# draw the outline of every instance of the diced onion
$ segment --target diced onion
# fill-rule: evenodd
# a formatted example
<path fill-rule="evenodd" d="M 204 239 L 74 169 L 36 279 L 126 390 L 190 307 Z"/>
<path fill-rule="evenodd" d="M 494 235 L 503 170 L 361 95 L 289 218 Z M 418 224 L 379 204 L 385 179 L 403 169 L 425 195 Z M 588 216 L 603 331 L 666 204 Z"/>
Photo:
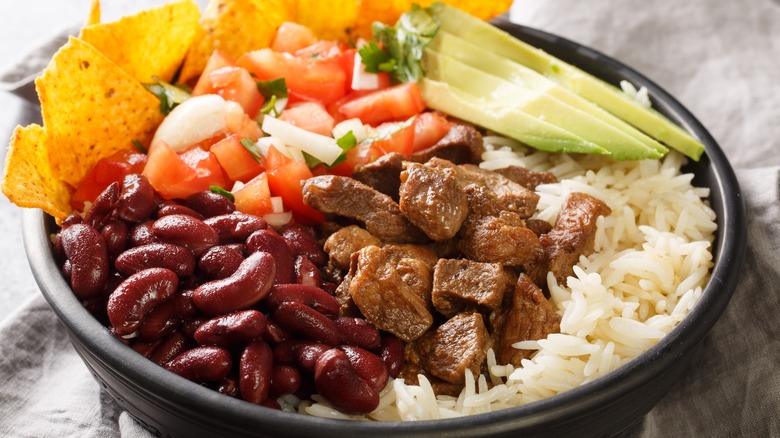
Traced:
<path fill-rule="evenodd" d="M 339 139 L 351 131 L 355 137 L 357 142 L 360 143 L 368 137 L 368 133 L 363 123 L 357 118 L 343 120 L 335 126 L 332 131 L 334 138 Z"/>
<path fill-rule="evenodd" d="M 355 54 L 351 87 L 354 90 L 375 90 L 379 88 L 379 76 L 375 73 L 370 73 L 365 70 L 365 66 L 362 61 L 362 58 L 358 51 Z"/>
<path fill-rule="evenodd" d="M 279 213 L 284 212 L 283 202 L 282 198 L 278 196 L 271 197 L 271 200 L 272 208 L 274 213 Z"/>
<path fill-rule="evenodd" d="M 268 224 L 273 227 L 278 228 L 283 226 L 289 223 L 292 219 L 292 212 L 282 212 L 280 213 L 272 213 L 264 215 L 263 217 Z"/>
<path fill-rule="evenodd" d="M 335 139 L 333 138 L 310 132 L 286 122 L 277 119 L 272 117 L 265 117 L 262 126 L 262 130 L 279 139 L 286 145 L 296 147 L 321 161 L 330 166 L 341 155 L 342 150 L 336 143 Z"/>
<path fill-rule="evenodd" d="M 225 130 L 228 124 L 229 105 L 221 96 L 214 94 L 208 94 L 189 98 L 172 110 L 158 127 L 151 144 L 152 148 L 158 143 L 163 142 L 177 152 L 181 152 L 192 145 L 212 137 L 219 132 Z"/>

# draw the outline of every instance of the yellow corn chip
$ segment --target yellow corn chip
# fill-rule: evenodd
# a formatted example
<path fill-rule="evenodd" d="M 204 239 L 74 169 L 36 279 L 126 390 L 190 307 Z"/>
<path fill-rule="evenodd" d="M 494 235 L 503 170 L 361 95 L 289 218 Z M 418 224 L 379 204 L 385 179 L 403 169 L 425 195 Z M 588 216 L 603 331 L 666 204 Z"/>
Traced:
<path fill-rule="evenodd" d="M 100 23 L 101 17 L 100 3 L 99 0 L 93 0 L 91 4 L 90 9 L 85 26 L 96 25 Z"/>
<path fill-rule="evenodd" d="M 71 212 L 70 199 L 70 190 L 67 185 L 53 176 L 48 157 L 48 149 L 50 144 L 47 140 L 45 131 L 41 126 L 33 124 L 25 127 L 17 126 L 10 141 L 7 151 L 4 168 L 2 184 L 2 191 L 10 201 L 21 207 L 40 208 L 59 220 L 63 219 Z"/>
<path fill-rule="evenodd" d="M 159 108 L 159 100 L 149 92 L 136 80 L 90 45 L 73 37 L 56 54 L 42 76 L 35 81 L 41 105 L 44 128 L 50 141 L 49 158 L 55 176 L 75 187 L 98 160 L 120 150 L 133 147 L 133 139 L 148 145 L 156 128 L 163 118 Z"/>
<path fill-rule="evenodd" d="M 140 82 L 153 82 L 153 75 L 165 81 L 171 81 L 179 67 L 197 31 L 200 12 L 197 5 L 190 0 L 182 0 L 177 2 L 146 10 L 110 23 L 88 25 L 82 29 L 80 38 L 94 47 Z"/>
<path fill-rule="evenodd" d="M 279 26 L 285 21 L 293 21 L 295 17 L 295 5 L 293 1 L 285 0 L 213 0 L 208 4 L 200 23 L 200 29 L 185 59 L 179 79 L 183 83 L 187 83 L 196 78 L 201 73 L 214 50 L 218 49 L 234 59 L 246 52 L 269 46 Z"/>
<path fill-rule="evenodd" d="M 327 1 L 305 0 L 298 0 L 297 4 L 295 21 L 309 28 L 320 38 L 334 40 L 332 39 L 345 40 L 347 37 L 347 32 L 354 24 L 358 17 L 359 2 L 356 0 L 337 0 Z M 370 2 L 373 3 L 384 3 L 382 2 Z"/>

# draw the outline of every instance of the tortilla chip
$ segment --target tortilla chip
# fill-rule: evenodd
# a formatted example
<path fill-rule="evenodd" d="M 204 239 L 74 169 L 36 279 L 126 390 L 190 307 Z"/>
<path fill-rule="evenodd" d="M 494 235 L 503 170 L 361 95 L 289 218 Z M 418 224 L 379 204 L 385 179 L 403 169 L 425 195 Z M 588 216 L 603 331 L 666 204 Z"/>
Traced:
<path fill-rule="evenodd" d="M 140 82 L 153 82 L 154 75 L 167 82 L 172 80 L 196 34 L 200 12 L 198 6 L 190 0 L 182 0 L 177 2 L 146 10 L 110 23 L 88 25 L 81 30 L 80 38 L 94 47 Z"/>
<path fill-rule="evenodd" d="M 75 187 L 98 160 L 123 149 L 132 148 L 134 139 L 149 145 L 156 128 L 163 118 L 159 108 L 159 100 L 145 89 L 140 83 L 90 45 L 73 37 L 57 52 L 49 65 L 35 82 L 41 104 L 44 127 L 50 140 L 49 159 L 55 176 Z"/>
<path fill-rule="evenodd" d="M 270 46 L 279 26 L 286 21 L 295 21 L 295 1 L 285 0 L 212 0 L 208 5 L 201 19 L 200 28 L 186 58 L 179 77 L 179 82 L 188 83 L 199 76 L 215 49 L 219 49 L 231 58 L 235 59 L 246 52 Z"/>
<path fill-rule="evenodd" d="M 93 0 L 91 4 L 89 13 L 86 22 L 84 26 L 96 25 L 100 23 L 101 17 L 100 3 L 99 0 Z"/>
<path fill-rule="evenodd" d="M 353 26 L 358 17 L 359 5 L 360 1 L 352 0 L 314 1 L 298 0 L 296 11 L 295 21 L 309 28 L 321 39 L 334 39 L 345 40 L 349 29 Z M 383 2 L 369 2 L 365 1 L 361 3 L 385 3 Z"/>
<path fill-rule="evenodd" d="M 9 143 L 3 172 L 2 191 L 9 200 L 19 206 L 31 208 L 40 208 L 59 220 L 64 219 L 72 210 L 69 202 L 70 198 L 70 188 L 64 183 L 53 176 L 48 157 L 48 148 L 50 144 L 46 138 L 46 133 L 40 125 L 33 124 L 25 127 L 17 126 Z"/>

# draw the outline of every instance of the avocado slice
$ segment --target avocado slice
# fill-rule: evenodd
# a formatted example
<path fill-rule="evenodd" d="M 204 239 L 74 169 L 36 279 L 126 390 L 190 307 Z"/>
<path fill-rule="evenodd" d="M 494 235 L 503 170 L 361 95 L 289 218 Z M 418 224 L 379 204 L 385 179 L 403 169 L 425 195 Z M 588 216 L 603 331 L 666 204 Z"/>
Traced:
<path fill-rule="evenodd" d="M 434 109 L 446 112 L 455 117 L 467 120 L 496 132 L 516 139 L 537 149 L 548 152 L 588 153 L 603 154 L 608 154 L 607 150 L 546 121 L 510 107 L 494 105 L 490 107 L 482 106 L 482 102 L 471 95 L 449 84 L 426 77 L 417 82 L 426 105 Z"/>
<path fill-rule="evenodd" d="M 655 110 L 639 105 L 619 89 L 543 51 L 513 37 L 509 34 L 489 24 L 455 8 L 437 1 L 429 7 L 429 12 L 440 22 L 440 30 L 451 33 L 482 47 L 489 48 L 494 53 L 530 68 L 555 81 L 577 94 L 601 107 L 652 137 L 698 161 L 704 150 L 703 143 L 690 136 L 687 132 Z"/>
<path fill-rule="evenodd" d="M 451 56 L 468 65 L 523 87 L 534 89 L 544 89 L 546 93 L 560 101 L 592 116 L 632 137 L 646 146 L 654 149 L 662 154 L 668 152 L 667 148 L 657 141 L 638 130 L 632 126 L 596 105 L 537 72 L 520 64 L 485 50 L 470 42 L 451 33 L 440 30 L 427 47 L 431 50 Z"/>
<path fill-rule="evenodd" d="M 518 85 L 465 64 L 452 57 L 426 48 L 422 61 L 423 70 L 430 79 L 446 83 L 468 94 L 480 107 L 496 112 L 501 112 L 503 108 L 510 108 L 550 123 L 599 146 L 608 151 L 611 157 L 620 160 L 632 160 L 650 158 L 660 158 L 663 154 L 628 135 L 613 126 L 559 100 L 547 92 L 550 87 L 529 87 L 528 84 Z M 447 113 L 453 109 L 446 108 Z"/>

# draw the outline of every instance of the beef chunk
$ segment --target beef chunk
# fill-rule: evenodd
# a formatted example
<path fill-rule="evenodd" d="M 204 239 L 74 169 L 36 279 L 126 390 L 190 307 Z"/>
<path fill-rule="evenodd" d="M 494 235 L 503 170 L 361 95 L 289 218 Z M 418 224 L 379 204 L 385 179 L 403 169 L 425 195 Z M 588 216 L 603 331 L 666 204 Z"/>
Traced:
<path fill-rule="evenodd" d="M 406 162 L 401 176 L 400 199 L 400 209 L 407 218 L 433 240 L 444 240 L 455 236 L 466 217 L 468 213 L 468 202 L 465 195 L 457 183 L 454 170 L 449 168 L 437 168 L 415 163 Z"/>
<path fill-rule="evenodd" d="M 489 263 L 500 263 L 506 266 L 516 266 L 527 269 L 538 261 L 542 255 L 538 237 L 535 233 L 526 227 L 523 219 L 517 213 L 501 210 L 498 202 L 493 194 L 483 187 L 478 185 L 469 185 L 464 189 L 469 200 L 470 213 L 459 234 L 461 238 L 458 247 L 466 257 L 472 260 Z"/>
<path fill-rule="evenodd" d="M 496 354 L 496 359 L 499 364 L 511 364 L 519 367 L 521 360 L 533 354 L 533 350 L 521 350 L 513 348 L 512 344 L 520 341 L 544 339 L 548 334 L 560 332 L 560 322 L 561 318 L 554 310 L 545 297 L 541 289 L 534 284 L 530 277 L 524 274 L 520 274 L 514 291 L 511 295 L 511 300 L 494 324 L 495 328 L 493 349 Z"/>
<path fill-rule="evenodd" d="M 396 264 L 396 269 L 402 280 L 405 283 L 419 296 L 425 301 L 429 309 L 433 308 L 432 304 L 431 293 L 433 286 L 433 270 L 438 259 L 435 253 L 429 248 L 421 245 L 405 244 L 387 244 L 381 247 L 386 254 L 388 262 Z"/>
<path fill-rule="evenodd" d="M 474 309 L 487 312 L 498 310 L 501 306 L 507 280 L 502 265 L 497 263 L 482 263 L 464 259 L 440 259 L 434 271 L 432 297 L 433 304 L 438 311 L 447 317 L 451 317 L 466 309 Z"/>
<path fill-rule="evenodd" d="M 489 338 L 482 315 L 478 313 L 460 313 L 433 330 L 427 333 L 415 342 L 414 348 L 419 356 L 421 368 L 432 375 L 450 383 L 463 384 L 465 380 L 465 370 L 470 370 L 476 376 L 480 373 L 482 364 L 486 356 Z"/>
<path fill-rule="evenodd" d="M 526 219 L 526 226 L 534 232 L 538 236 L 548 233 L 552 230 L 553 226 L 548 222 L 544 220 L 536 219 Z"/>
<path fill-rule="evenodd" d="M 426 239 L 425 235 L 405 218 L 397 204 L 391 198 L 360 182 L 348 177 L 329 175 L 311 177 L 303 183 L 303 199 L 305 203 L 320 211 L 326 213 L 335 214 L 363 222 L 367 230 L 373 235 L 386 242 L 418 242 Z"/>
<path fill-rule="evenodd" d="M 386 244 L 381 247 L 388 252 L 389 256 L 392 260 L 399 260 L 405 258 L 421 260 L 429 269 L 433 270 L 438 260 L 438 256 L 434 250 L 427 246 L 411 244 Z"/>
<path fill-rule="evenodd" d="M 351 177 L 391 197 L 395 202 L 399 201 L 400 174 L 401 174 L 404 157 L 400 153 L 392 152 L 382 156 L 376 160 L 370 163 L 356 166 Z"/>
<path fill-rule="evenodd" d="M 539 172 L 520 166 L 509 166 L 505 168 L 497 169 L 496 172 L 530 190 L 535 190 L 536 186 L 540 184 L 548 184 L 557 182 L 556 176 L 550 172 Z"/>
<path fill-rule="evenodd" d="M 431 385 L 433 390 L 436 395 L 448 395 L 456 398 L 464 388 L 464 384 L 456 384 L 445 381 L 432 375 L 424 370 L 421 365 L 421 358 L 419 354 L 415 349 L 415 343 L 407 343 L 405 349 L 404 365 L 398 376 L 408 385 L 419 385 L 419 375 L 423 375 L 428 380 Z"/>
<path fill-rule="evenodd" d="M 473 164 L 455 165 L 445 160 L 433 158 L 426 164 L 439 168 L 450 168 L 455 170 L 458 183 L 462 187 L 473 184 L 479 185 L 493 192 L 503 208 L 518 214 L 523 218 L 527 218 L 533 215 L 539 200 L 539 195 L 532 191 L 498 173 L 480 168 Z"/>
<path fill-rule="evenodd" d="M 349 285 L 350 296 L 367 320 L 377 327 L 390 333 L 407 342 L 417 339 L 425 333 L 432 324 L 433 318 L 424 299 L 405 282 L 398 270 L 397 264 L 393 262 L 387 251 L 375 246 L 368 246 L 356 253 L 356 267 Z"/>
<path fill-rule="evenodd" d="M 351 255 L 364 247 L 371 245 L 380 245 L 381 241 L 366 230 L 356 225 L 351 225 L 346 227 L 342 228 L 331 234 L 325 242 L 323 248 L 328 255 L 330 263 L 337 268 L 343 270 L 349 269 Z"/>
<path fill-rule="evenodd" d="M 544 255 L 544 270 L 553 272 L 558 282 L 564 283 L 566 278 L 573 274 L 573 267 L 578 261 L 581 255 L 589 255 L 593 252 L 596 230 L 597 217 L 611 215 L 611 210 L 604 202 L 585 193 L 575 192 L 570 194 L 562 206 L 553 229 L 539 238 Z"/>
<path fill-rule="evenodd" d="M 481 156 L 485 152 L 482 136 L 477 129 L 472 126 L 456 124 L 435 144 L 429 148 L 412 153 L 410 160 L 423 163 L 435 157 L 447 160 L 456 164 L 477 163 L 481 160 Z"/>

